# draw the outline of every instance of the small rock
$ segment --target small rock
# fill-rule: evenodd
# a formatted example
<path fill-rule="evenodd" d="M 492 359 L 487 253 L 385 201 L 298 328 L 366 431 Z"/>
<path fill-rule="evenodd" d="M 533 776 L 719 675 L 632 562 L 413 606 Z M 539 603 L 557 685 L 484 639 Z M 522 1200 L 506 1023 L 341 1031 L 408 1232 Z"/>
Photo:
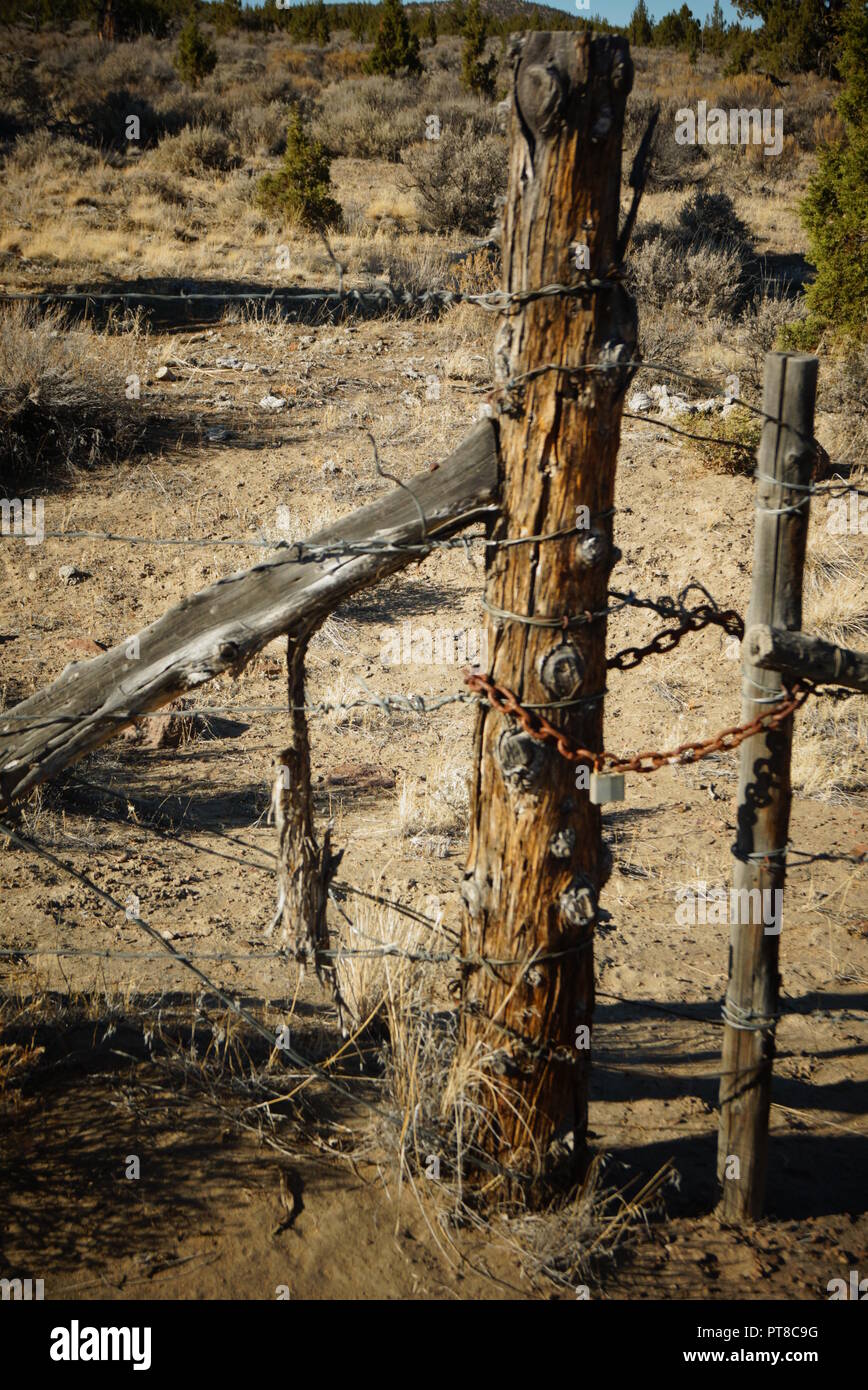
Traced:
<path fill-rule="evenodd" d="M 259 365 L 248 361 L 243 362 L 241 370 L 244 372 L 255 372 L 260 370 Z"/>
<path fill-rule="evenodd" d="M 221 442 L 225 440 L 229 437 L 230 432 L 228 428 L 221 426 L 217 426 L 208 429 L 206 433 L 206 437 L 209 442 Z"/>
<path fill-rule="evenodd" d="M 650 410 L 653 402 L 651 397 L 645 391 L 636 391 L 630 397 L 628 401 L 628 407 L 631 412 L 641 412 Z"/>
<path fill-rule="evenodd" d="M 285 398 L 268 394 L 263 397 L 259 403 L 260 407 L 266 410 L 275 412 L 281 410 L 287 403 Z"/>
<path fill-rule="evenodd" d="M 233 356 L 225 356 L 216 358 L 216 366 L 219 368 L 234 369 L 238 369 L 242 367 L 242 360 Z"/>
<path fill-rule="evenodd" d="M 74 564 L 67 564 L 60 567 L 58 571 L 58 576 L 65 585 L 77 584 L 90 577 L 89 572 L 79 570 Z"/>

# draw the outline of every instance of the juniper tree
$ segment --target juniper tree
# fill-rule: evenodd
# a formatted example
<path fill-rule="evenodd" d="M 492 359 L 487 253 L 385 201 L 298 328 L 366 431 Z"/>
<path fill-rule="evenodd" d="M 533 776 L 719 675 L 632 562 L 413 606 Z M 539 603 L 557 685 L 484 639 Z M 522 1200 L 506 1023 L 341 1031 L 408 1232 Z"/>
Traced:
<path fill-rule="evenodd" d="M 462 84 L 476 95 L 490 99 L 494 96 L 497 59 L 493 54 L 488 60 L 484 57 L 488 35 L 488 22 L 481 10 L 480 0 L 469 0 L 462 30 L 464 41 L 462 52 Z"/>
<path fill-rule="evenodd" d="M 760 54 L 766 63 L 777 63 L 797 71 L 820 71 L 828 73 L 831 67 L 836 33 L 839 27 L 845 0 L 735 0 L 739 14 L 761 18 L 762 28 L 755 40 Z"/>
<path fill-rule="evenodd" d="M 723 52 L 726 42 L 727 27 L 722 8 L 721 0 L 714 0 L 712 12 L 706 19 L 704 30 L 704 47 L 712 54 L 719 55 Z"/>
<path fill-rule="evenodd" d="M 379 28 L 375 45 L 367 66 L 370 72 L 394 76 L 403 70 L 413 75 L 421 70 L 418 36 L 411 32 L 401 0 L 384 0 Z"/>
<path fill-rule="evenodd" d="M 215 28 L 218 34 L 227 34 L 240 26 L 242 18 L 241 0 L 221 0 L 221 3 L 212 9 L 212 17 Z"/>
<path fill-rule="evenodd" d="M 807 292 L 808 318 L 788 333 L 788 341 L 799 348 L 812 348 L 825 331 L 840 338 L 864 342 L 868 337 L 868 118 L 868 11 L 863 0 L 847 0 L 837 47 L 837 65 L 845 83 L 836 105 L 843 127 L 840 136 L 818 151 L 817 167 L 800 208 L 801 220 L 808 234 L 811 258 L 818 271 Z"/>
<path fill-rule="evenodd" d="M 300 111 L 295 107 L 292 112 L 288 127 L 286 148 L 281 165 L 276 172 L 264 175 L 257 186 L 257 202 L 267 214 L 279 217 L 283 222 L 295 222 L 312 229 L 324 230 L 341 222 L 341 207 L 331 195 L 330 158 L 321 143 L 311 139 L 305 130 Z"/>
<path fill-rule="evenodd" d="M 628 35 L 631 46 L 649 46 L 653 39 L 653 30 L 645 0 L 638 0 L 629 22 Z"/>
<path fill-rule="evenodd" d="M 217 51 L 200 29 L 197 18 L 195 8 L 192 8 L 180 33 L 178 47 L 175 59 L 175 66 L 182 81 L 196 89 L 204 77 L 213 71 L 217 63 Z"/>

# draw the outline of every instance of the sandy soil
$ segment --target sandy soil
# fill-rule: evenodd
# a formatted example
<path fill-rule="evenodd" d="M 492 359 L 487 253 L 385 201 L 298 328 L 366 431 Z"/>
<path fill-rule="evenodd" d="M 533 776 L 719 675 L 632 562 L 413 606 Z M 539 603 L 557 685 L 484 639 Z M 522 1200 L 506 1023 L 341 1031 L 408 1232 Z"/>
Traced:
<path fill-rule="evenodd" d="M 593 1297 L 825 1298 L 827 1281 L 865 1263 L 868 1068 L 865 796 L 796 797 L 782 945 L 783 1003 L 773 1097 L 768 1221 L 749 1234 L 722 1228 L 714 1216 L 717 1078 L 729 929 L 676 924 L 675 889 L 690 882 L 728 883 L 737 760 L 726 755 L 628 780 L 627 799 L 603 818 L 616 866 L 601 902 L 611 915 L 599 935 L 592 1133 L 612 1182 L 640 1184 L 670 1159 L 678 1174 L 644 1236 L 593 1280 Z M 0 989 L 19 1003 L 6 1014 L 7 1040 L 34 1035 L 24 1001 L 44 1001 L 40 1062 L 2 1098 L 2 1266 L 44 1276 L 47 1295 L 272 1298 L 282 1284 L 296 1297 L 478 1298 L 575 1296 L 526 1270 L 498 1231 L 442 1230 L 408 1189 L 399 1196 L 388 1160 L 374 1161 L 376 1127 L 365 1107 L 341 1100 L 333 1149 L 299 1128 L 286 1154 L 237 1127 L 206 1093 L 147 1059 L 142 1020 L 193 1014 L 197 985 L 169 961 L 43 955 L 1 960 Z M 405 479 L 456 444 L 473 419 L 488 372 L 484 340 L 456 318 L 425 326 L 383 321 L 342 328 L 223 329 L 151 339 L 149 364 L 176 357 L 175 380 L 146 386 L 240 430 L 224 441 L 81 477 L 46 500 L 47 529 L 83 528 L 152 537 L 274 535 L 285 507 L 294 537 L 380 493 L 362 425 L 375 431 L 385 468 Z M 262 953 L 274 899 L 268 807 L 272 755 L 283 737 L 281 716 L 240 710 L 236 727 L 165 749 L 120 740 L 81 764 L 27 813 L 22 829 L 124 902 L 134 893 L 142 915 L 186 951 L 246 953 L 253 960 L 202 962 L 214 980 L 272 1021 L 289 1016 L 322 1057 L 339 1038 L 325 993 Z M 373 709 L 311 721 L 317 815 L 332 818 L 345 883 L 380 886 L 457 922 L 465 820 L 437 798 L 469 765 L 472 710 L 454 705 L 431 717 L 385 716 Z M 255 552 L 47 540 L 41 547 L 3 546 L 6 576 L 0 608 L 7 704 L 51 679 L 93 641 L 110 646 L 216 576 L 252 562 Z M 750 579 L 752 483 L 706 468 L 675 435 L 626 421 L 619 464 L 617 538 L 624 554 L 612 583 L 658 596 L 698 579 L 723 606 L 745 609 Z M 480 628 L 480 563 L 450 551 L 343 605 L 310 648 L 309 698 L 355 698 L 364 689 L 445 694 L 461 686 L 457 665 L 383 667 L 383 635 L 395 625 Z M 626 750 L 675 744 L 737 721 L 738 665 L 713 629 L 627 675 L 613 674 L 606 709 L 606 746 Z M 5 946 L 148 951 L 140 930 L 35 855 L 9 849 L 0 861 Z M 206 706 L 278 705 L 285 692 L 280 644 L 273 644 L 235 682 L 217 681 L 202 694 Z M 657 631 L 659 619 L 629 610 L 610 623 L 611 650 Z M 74 1026 L 45 1005 L 53 995 L 115 1001 Z M 213 365 L 231 354 L 274 368 L 268 377 Z M 255 404 L 266 389 L 292 402 L 275 420 Z M 85 577 L 64 585 L 57 570 L 72 561 Z M 130 1154 L 141 1156 L 141 1179 L 123 1177 Z M 441 380 L 440 400 L 426 400 L 427 377 Z"/>

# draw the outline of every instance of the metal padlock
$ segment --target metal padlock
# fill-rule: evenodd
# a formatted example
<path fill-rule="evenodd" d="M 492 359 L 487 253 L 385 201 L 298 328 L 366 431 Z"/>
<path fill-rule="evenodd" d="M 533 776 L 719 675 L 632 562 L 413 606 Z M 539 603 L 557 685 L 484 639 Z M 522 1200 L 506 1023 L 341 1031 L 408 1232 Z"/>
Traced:
<path fill-rule="evenodd" d="M 625 779 L 623 774 L 617 773 L 608 774 L 595 772 L 591 773 L 589 785 L 589 796 L 591 804 L 600 805 L 610 802 L 621 801 L 625 800 Z"/>

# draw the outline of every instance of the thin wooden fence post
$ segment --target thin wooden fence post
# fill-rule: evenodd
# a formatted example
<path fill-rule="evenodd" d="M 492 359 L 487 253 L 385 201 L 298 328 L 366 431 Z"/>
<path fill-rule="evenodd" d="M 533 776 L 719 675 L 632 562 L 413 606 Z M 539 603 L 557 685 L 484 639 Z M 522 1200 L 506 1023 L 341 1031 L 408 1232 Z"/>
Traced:
<path fill-rule="evenodd" d="M 502 507 L 493 535 L 516 537 L 568 532 L 563 538 L 492 549 L 484 599 L 490 625 L 489 675 L 587 749 L 602 749 L 607 590 L 613 559 L 612 508 L 622 402 L 636 343 L 636 307 L 619 282 L 619 202 L 624 108 L 633 77 L 627 41 L 565 33 L 535 33 L 513 42 L 509 181 L 503 228 L 503 286 L 510 295 L 554 284 L 593 287 L 515 305 L 504 318 L 495 343 L 495 374 L 499 386 Z M 490 1159 L 521 1175 L 517 1183 L 525 1198 L 577 1172 L 584 1162 L 593 999 L 593 938 L 599 890 L 605 878 L 599 805 L 591 803 L 587 775 L 492 706 L 482 705 L 477 725 L 472 778 L 469 857 L 462 887 L 464 969 L 459 1045 L 452 1078 L 455 1109 L 470 1128 L 461 1137 L 486 1153 L 485 1181 L 491 1184 Z M 513 1196 L 513 1178 L 502 1175 L 496 1196 Z"/>
<path fill-rule="evenodd" d="M 331 852 L 330 825 L 325 829 L 321 846 L 316 843 L 313 814 L 309 735 L 305 709 L 305 686 L 304 663 L 313 627 L 300 634 L 290 634 L 287 639 L 287 685 L 290 714 L 290 742 L 276 757 L 276 774 L 272 795 L 272 811 L 278 838 L 278 906 L 268 936 L 280 925 L 280 940 L 287 945 L 302 970 L 312 966 L 321 982 L 329 987 L 337 1005 L 340 1025 L 344 1029 L 343 1002 L 337 984 L 336 966 L 323 955 L 329 948 L 327 913 L 329 885 L 342 855 Z"/>
<path fill-rule="evenodd" d="M 793 716 L 774 729 L 756 734 L 741 744 L 728 988 L 724 1010 L 725 1025 L 721 1077 L 718 1176 L 723 1186 L 722 1217 L 733 1221 L 756 1220 L 762 1214 L 766 1183 L 770 1094 L 779 988 L 778 960 L 791 795 L 790 772 Z M 763 406 L 765 420 L 758 454 L 754 558 L 751 595 L 746 627 L 762 624 L 785 631 L 800 631 L 802 619 L 802 580 L 809 514 L 811 476 L 816 454 L 812 443 L 818 360 L 811 356 L 771 353 L 765 360 Z M 752 665 L 745 642 L 742 655 L 742 721 L 749 722 L 785 696 L 780 673 Z"/>

